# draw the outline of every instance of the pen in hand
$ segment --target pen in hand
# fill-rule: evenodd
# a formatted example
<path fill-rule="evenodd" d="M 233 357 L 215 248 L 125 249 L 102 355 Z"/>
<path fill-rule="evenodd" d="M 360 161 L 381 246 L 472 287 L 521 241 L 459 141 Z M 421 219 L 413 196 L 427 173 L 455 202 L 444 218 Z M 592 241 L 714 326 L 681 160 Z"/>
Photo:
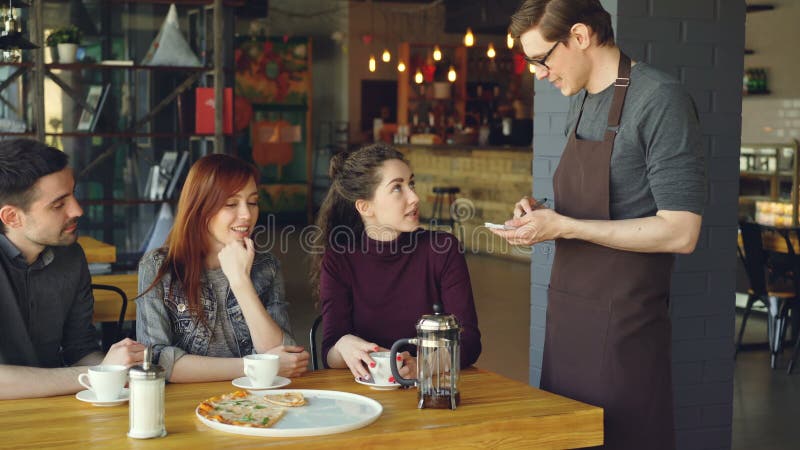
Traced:
<path fill-rule="evenodd" d="M 532 203 L 530 207 L 534 210 L 547 207 L 548 198 L 544 197 L 538 200 L 535 198 L 531 198 Z M 522 210 L 522 215 L 519 217 L 521 217 L 527 214 L 527 211 Z"/>

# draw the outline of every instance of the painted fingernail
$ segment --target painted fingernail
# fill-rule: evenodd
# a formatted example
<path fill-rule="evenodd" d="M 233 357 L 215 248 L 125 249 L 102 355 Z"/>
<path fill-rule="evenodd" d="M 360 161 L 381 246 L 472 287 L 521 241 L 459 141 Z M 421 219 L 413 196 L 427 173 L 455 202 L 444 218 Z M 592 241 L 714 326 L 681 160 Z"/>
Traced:
<path fill-rule="evenodd" d="M 371 362 L 370 365 L 370 367 L 374 368 L 376 365 L 376 363 L 375 362 Z"/>
<path fill-rule="evenodd" d="M 377 346 L 376 345 L 373 349 L 373 351 L 377 351 L 375 352 L 379 351 L 379 347 Z"/>
<path fill-rule="evenodd" d="M 392 376 L 393 377 L 389 377 L 388 381 L 391 383 L 394 383 L 395 382 L 395 378 Z"/>
<path fill-rule="evenodd" d="M 401 361 L 403 360 L 402 356 L 399 356 L 399 354 L 396 358 L 397 361 Z"/>

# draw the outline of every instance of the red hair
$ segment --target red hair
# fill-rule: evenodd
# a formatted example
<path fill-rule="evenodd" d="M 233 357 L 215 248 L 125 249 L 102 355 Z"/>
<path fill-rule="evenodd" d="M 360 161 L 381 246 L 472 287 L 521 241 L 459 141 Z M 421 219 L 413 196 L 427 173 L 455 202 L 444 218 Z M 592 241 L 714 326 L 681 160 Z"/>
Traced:
<path fill-rule="evenodd" d="M 208 226 L 212 218 L 224 205 L 229 198 L 245 187 L 250 180 L 257 181 L 259 177 L 258 168 L 236 157 L 224 154 L 212 154 L 199 159 L 191 168 L 182 189 L 173 226 L 163 247 L 168 252 L 147 292 L 168 273 L 173 277 L 168 292 L 168 297 L 174 296 L 175 281 L 180 282 L 188 301 L 188 308 L 195 320 L 205 324 L 206 320 L 200 298 L 201 288 L 200 284 L 201 276 L 205 267 L 204 263 L 210 247 Z"/>

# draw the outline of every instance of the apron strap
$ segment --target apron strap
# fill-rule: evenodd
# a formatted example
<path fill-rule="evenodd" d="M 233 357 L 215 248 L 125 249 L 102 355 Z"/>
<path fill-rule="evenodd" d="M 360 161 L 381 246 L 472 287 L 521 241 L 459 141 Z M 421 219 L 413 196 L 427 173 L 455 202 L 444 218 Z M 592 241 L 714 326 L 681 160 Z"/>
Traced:
<path fill-rule="evenodd" d="M 614 85 L 615 87 L 611 106 L 608 118 L 608 126 L 605 135 L 605 140 L 613 140 L 619 128 L 625 98 L 630 81 L 631 60 L 628 56 L 620 52 L 618 75 Z"/>

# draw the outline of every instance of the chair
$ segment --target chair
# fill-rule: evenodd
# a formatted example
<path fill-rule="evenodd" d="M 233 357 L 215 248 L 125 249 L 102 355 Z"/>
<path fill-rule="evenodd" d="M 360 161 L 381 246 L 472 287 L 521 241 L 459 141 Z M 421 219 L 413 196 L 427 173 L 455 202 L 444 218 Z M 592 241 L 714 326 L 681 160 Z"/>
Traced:
<path fill-rule="evenodd" d="M 800 227 L 783 227 L 777 228 L 767 227 L 768 230 L 778 234 L 784 241 L 786 248 L 786 253 L 773 253 L 767 264 L 773 273 L 789 279 L 795 293 L 800 292 L 800 256 L 795 252 L 793 242 L 800 242 Z M 784 341 L 786 325 L 786 316 L 791 312 L 790 316 L 792 320 L 792 337 L 795 342 L 792 356 L 787 365 L 787 374 L 791 374 L 800 349 L 800 299 L 796 294 L 792 302 L 784 302 L 780 312 L 782 316 L 780 324 L 780 344 L 782 345 Z"/>
<path fill-rule="evenodd" d="M 123 328 L 128 300 L 127 296 L 123 290 L 115 286 L 100 284 L 91 284 L 91 288 L 94 290 L 104 290 L 113 292 L 119 295 L 121 299 L 121 305 L 118 320 L 115 322 L 116 326 L 113 330 L 108 328 L 106 323 L 101 324 L 102 336 L 103 350 L 107 351 L 111 344 L 121 339 L 123 335 Z"/>
<path fill-rule="evenodd" d="M 322 323 L 322 315 L 317 316 L 310 329 L 309 334 L 309 346 L 311 355 L 312 365 L 312 370 L 320 370 L 321 355 L 317 354 L 321 350 L 317 342 L 317 336 L 318 330 Z"/>
<path fill-rule="evenodd" d="M 792 270 L 797 261 L 788 234 L 783 233 L 781 229 L 773 227 L 766 227 L 750 222 L 742 222 L 740 226 L 743 248 L 737 248 L 739 256 L 744 266 L 750 285 L 747 302 L 737 340 L 736 347 L 736 353 L 740 351 L 745 327 L 753 306 L 758 301 L 762 302 L 768 309 L 767 328 L 770 356 L 770 367 L 775 369 L 779 355 L 782 351 L 788 313 L 791 302 L 796 299 L 799 278 L 795 274 L 800 275 L 800 271 Z M 775 253 L 768 254 L 763 245 L 763 234 L 765 232 L 777 232 L 787 239 L 788 247 L 788 255 L 782 255 Z M 790 291 L 773 289 L 770 282 L 779 277 L 788 275 L 792 277 L 794 289 Z M 769 280 L 766 273 L 770 275 Z"/>

